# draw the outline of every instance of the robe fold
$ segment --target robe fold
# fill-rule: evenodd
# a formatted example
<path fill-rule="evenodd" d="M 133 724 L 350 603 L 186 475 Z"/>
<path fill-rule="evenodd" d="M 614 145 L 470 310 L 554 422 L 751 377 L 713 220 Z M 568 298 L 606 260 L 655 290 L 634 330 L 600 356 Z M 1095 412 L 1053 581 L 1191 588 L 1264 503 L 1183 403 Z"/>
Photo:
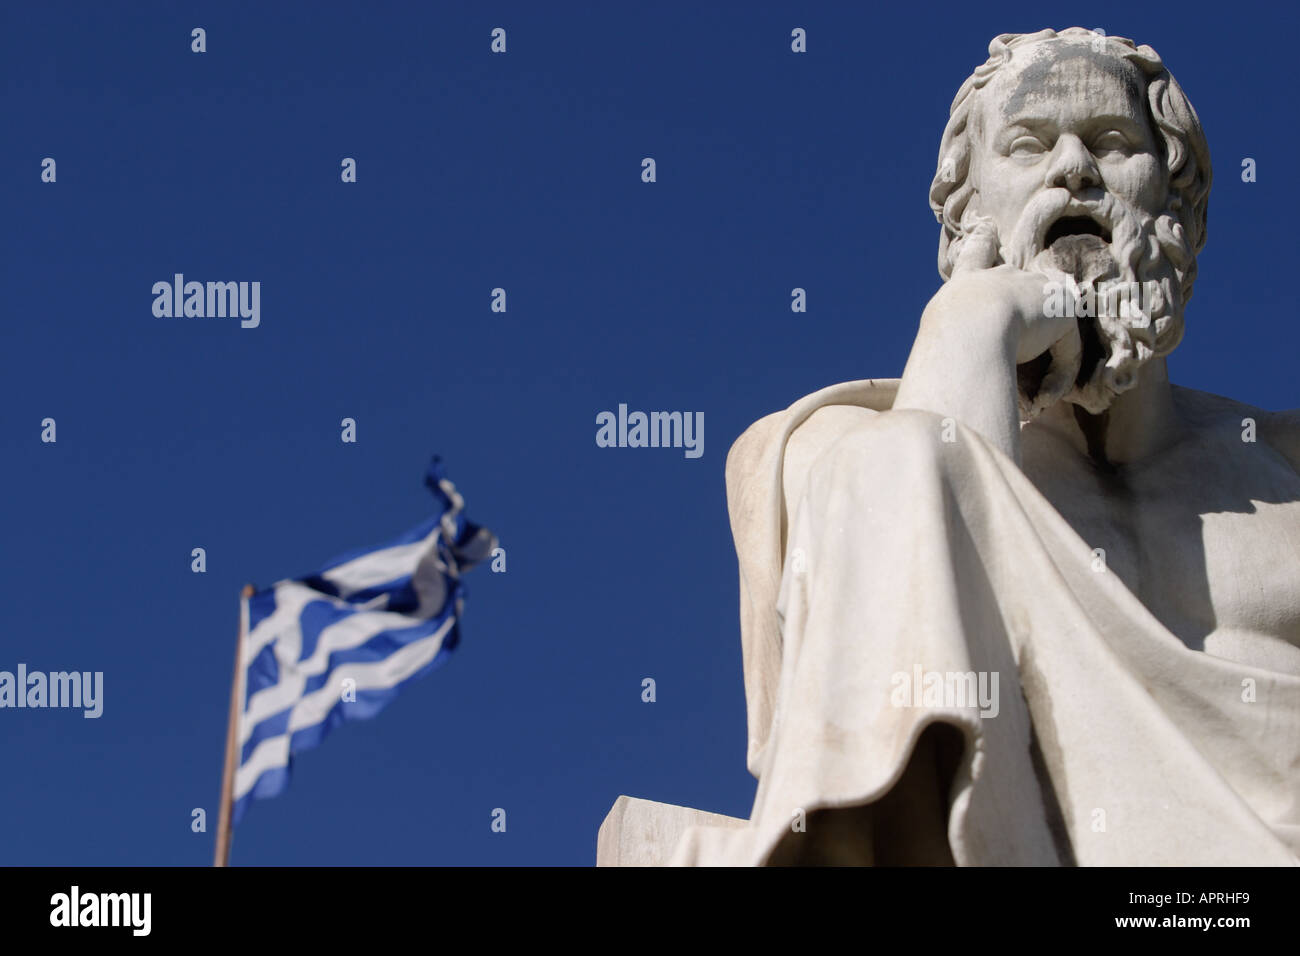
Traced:
<path fill-rule="evenodd" d="M 826 388 L 755 424 L 735 443 L 727 461 L 728 502 L 740 565 L 742 642 L 749 725 L 748 766 L 759 782 L 751 819 L 743 828 L 695 826 L 684 833 L 669 862 L 679 865 L 761 865 L 792 834 L 792 821 L 815 810 L 873 804 L 899 780 L 921 733 L 934 722 L 956 727 L 965 743 L 948 798 L 947 842 L 960 865 L 1296 865 L 1300 851 L 1300 677 L 1254 668 L 1190 649 L 1154 617 L 1009 458 L 965 426 L 919 410 L 891 410 L 897 380 L 868 380 Z M 997 692 L 981 702 L 972 688 Z M 791 441 L 801 428 L 814 440 Z"/>

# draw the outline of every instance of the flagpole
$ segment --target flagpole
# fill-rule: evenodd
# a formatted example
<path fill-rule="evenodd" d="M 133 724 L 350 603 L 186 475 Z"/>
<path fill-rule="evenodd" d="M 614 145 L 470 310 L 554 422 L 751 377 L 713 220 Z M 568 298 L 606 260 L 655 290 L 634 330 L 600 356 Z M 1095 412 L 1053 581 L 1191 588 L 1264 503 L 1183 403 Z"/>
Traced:
<path fill-rule="evenodd" d="M 236 647 L 229 711 L 221 796 L 217 827 L 214 867 L 224 867 L 228 865 L 232 834 L 231 817 L 233 805 L 233 790 L 237 751 L 238 724 L 241 708 L 242 668 L 241 664 L 242 648 L 245 634 L 247 601 L 256 592 L 252 584 L 246 584 L 241 593 L 238 635 Z"/>

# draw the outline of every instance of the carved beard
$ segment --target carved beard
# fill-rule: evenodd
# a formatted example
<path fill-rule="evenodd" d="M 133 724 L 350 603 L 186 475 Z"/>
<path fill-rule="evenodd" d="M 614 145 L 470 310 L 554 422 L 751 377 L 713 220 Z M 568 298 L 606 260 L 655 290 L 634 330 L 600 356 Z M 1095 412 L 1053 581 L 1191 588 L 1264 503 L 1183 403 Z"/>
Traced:
<path fill-rule="evenodd" d="M 1167 207 L 1157 217 L 1106 192 L 1094 202 L 1078 202 L 1067 189 L 1051 188 L 1038 195 L 1027 205 L 1000 251 L 1003 261 L 1067 286 L 1071 278 L 1081 286 L 1090 282 L 1097 291 L 1094 317 L 1078 317 L 1078 340 L 1071 336 L 1036 360 L 1018 368 L 1021 420 L 1030 420 L 1062 398 L 1098 415 L 1107 409 L 1118 395 L 1137 384 L 1139 368 L 1155 356 L 1168 354 L 1181 338 L 1183 323 L 1182 283 L 1187 263 L 1193 260 L 1177 219 Z M 1105 299 L 1106 291 L 1121 298 Z M 1140 288 L 1141 295 L 1127 294 Z"/>

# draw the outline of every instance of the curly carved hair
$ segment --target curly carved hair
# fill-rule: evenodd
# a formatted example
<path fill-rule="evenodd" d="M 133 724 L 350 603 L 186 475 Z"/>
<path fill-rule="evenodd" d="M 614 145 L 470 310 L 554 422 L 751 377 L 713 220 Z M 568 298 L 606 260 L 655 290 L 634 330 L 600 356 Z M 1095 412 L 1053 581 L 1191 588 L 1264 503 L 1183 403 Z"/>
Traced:
<path fill-rule="evenodd" d="M 1195 255 L 1203 249 L 1206 239 L 1208 199 L 1212 175 L 1208 146 L 1199 118 L 1183 91 L 1150 45 L 1136 46 L 1133 41 L 1074 26 L 1060 32 L 1048 29 L 1032 34 L 1002 34 L 989 43 L 989 59 L 964 82 L 954 98 L 940 148 L 938 168 L 929 193 L 930 204 L 941 226 L 938 265 L 945 282 L 950 276 L 970 223 L 964 221 L 968 205 L 977 191 L 968 178 L 971 157 L 970 124 L 977 92 L 987 85 L 998 69 L 1010 61 L 1015 49 L 1039 42 L 1060 39 L 1085 40 L 1101 46 L 1103 51 L 1136 65 L 1147 80 L 1147 104 L 1153 132 L 1158 131 L 1164 160 L 1169 176 L 1170 198 L 1166 209 L 1182 232 L 1180 243 L 1189 251 L 1188 262 L 1183 263 L 1182 302 L 1188 301 L 1196 274 Z"/>

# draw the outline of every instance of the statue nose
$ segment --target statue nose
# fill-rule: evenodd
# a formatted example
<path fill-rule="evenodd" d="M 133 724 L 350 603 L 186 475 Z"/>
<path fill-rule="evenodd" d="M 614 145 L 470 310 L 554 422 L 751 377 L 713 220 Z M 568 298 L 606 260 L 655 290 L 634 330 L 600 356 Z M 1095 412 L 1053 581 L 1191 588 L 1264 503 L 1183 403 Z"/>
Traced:
<path fill-rule="evenodd" d="M 1064 188 L 1073 193 L 1087 187 L 1101 186 L 1101 177 L 1093 156 L 1078 137 L 1071 134 L 1064 134 L 1057 142 L 1046 177 L 1046 185 L 1055 188 Z"/>

